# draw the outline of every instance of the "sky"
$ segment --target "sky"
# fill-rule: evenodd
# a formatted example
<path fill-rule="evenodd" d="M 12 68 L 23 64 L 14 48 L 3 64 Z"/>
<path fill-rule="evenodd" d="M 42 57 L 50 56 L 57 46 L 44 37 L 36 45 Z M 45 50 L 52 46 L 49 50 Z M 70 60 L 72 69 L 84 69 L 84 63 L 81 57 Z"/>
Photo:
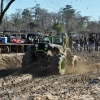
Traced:
<path fill-rule="evenodd" d="M 30 8 L 36 6 L 36 4 L 40 4 L 40 7 L 43 8 L 47 9 L 49 12 L 58 12 L 60 8 L 64 7 L 63 8 L 67 5 L 72 5 L 72 8 L 76 10 L 76 12 L 80 11 L 81 15 L 84 16 L 90 16 L 90 20 L 96 21 L 100 20 L 100 7 L 99 3 L 100 5 L 100 0 L 16 0 L 10 7 L 7 12 L 7 15 L 9 15 L 16 12 L 16 9 L 23 9 L 21 10 L 28 8 Z"/>

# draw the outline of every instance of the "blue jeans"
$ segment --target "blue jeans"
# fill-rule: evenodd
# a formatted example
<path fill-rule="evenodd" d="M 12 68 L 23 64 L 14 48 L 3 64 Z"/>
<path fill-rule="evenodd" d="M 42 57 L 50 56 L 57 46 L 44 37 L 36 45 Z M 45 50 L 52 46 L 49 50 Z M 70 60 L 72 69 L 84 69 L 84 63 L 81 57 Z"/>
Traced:
<path fill-rule="evenodd" d="M 98 51 L 98 43 L 95 43 L 95 51 Z"/>
<path fill-rule="evenodd" d="M 93 51 L 94 43 L 90 43 L 89 46 L 89 51 Z"/>

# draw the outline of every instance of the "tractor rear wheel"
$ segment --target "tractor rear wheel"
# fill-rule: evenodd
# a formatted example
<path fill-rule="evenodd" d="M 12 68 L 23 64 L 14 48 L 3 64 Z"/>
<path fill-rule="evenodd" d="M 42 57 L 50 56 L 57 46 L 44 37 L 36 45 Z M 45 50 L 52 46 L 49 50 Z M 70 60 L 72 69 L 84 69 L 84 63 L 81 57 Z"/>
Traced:
<path fill-rule="evenodd" d="M 52 58 L 51 64 L 52 68 L 52 70 L 55 74 L 64 75 L 65 74 L 67 65 L 66 58 L 64 55 L 58 54 L 59 55 L 55 54 Z"/>

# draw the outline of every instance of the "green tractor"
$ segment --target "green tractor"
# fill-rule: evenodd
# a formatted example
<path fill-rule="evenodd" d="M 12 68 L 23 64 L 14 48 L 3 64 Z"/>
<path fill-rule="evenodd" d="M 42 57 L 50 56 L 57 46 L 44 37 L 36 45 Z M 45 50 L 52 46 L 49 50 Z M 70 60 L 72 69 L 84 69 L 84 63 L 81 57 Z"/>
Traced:
<path fill-rule="evenodd" d="M 61 75 L 64 75 L 66 71 L 66 69 L 68 66 L 75 67 L 77 66 L 77 57 L 75 57 L 76 55 L 75 56 L 71 54 L 71 52 L 69 48 L 68 47 L 68 37 L 58 36 L 60 35 L 57 35 L 53 36 L 44 36 L 41 42 L 38 43 L 38 42 L 34 44 L 31 48 L 31 51 L 24 55 L 22 64 L 22 68 L 26 68 L 24 67 L 27 66 L 31 63 L 33 63 L 34 60 L 31 58 L 34 58 L 38 60 L 38 59 L 43 58 L 49 55 L 50 55 L 52 59 L 51 60 L 51 67 L 53 72 Z"/>

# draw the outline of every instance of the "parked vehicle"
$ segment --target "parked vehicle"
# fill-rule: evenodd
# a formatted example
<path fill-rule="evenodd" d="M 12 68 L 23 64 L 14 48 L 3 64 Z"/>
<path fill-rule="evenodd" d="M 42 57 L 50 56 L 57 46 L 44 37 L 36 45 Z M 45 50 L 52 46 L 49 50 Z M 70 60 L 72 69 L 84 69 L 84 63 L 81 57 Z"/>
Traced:
<path fill-rule="evenodd" d="M 24 43 L 24 39 L 23 41 L 20 37 L 12 37 L 10 40 L 11 43 Z"/>
<path fill-rule="evenodd" d="M 3 37 L 2 35 L 1 39 L 7 39 L 6 44 L 5 41 L 1 41 L 0 44 L 1 53 L 8 53 L 13 52 L 17 53 L 20 52 L 24 52 L 24 45 L 21 45 L 25 42 L 21 39 L 19 31 L 18 31 L 4 30 L 3 33 Z M 15 44 L 17 43 L 20 45 Z"/>

